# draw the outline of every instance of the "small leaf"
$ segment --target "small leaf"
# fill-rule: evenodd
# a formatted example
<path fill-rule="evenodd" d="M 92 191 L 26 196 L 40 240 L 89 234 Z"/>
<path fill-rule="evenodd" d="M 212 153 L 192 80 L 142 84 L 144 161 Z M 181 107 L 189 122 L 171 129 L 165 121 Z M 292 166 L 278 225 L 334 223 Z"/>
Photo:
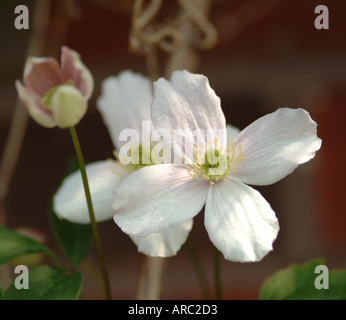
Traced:
<path fill-rule="evenodd" d="M 39 266 L 32 269 L 29 273 L 29 289 L 16 289 L 14 281 L 4 294 L 2 300 L 77 300 L 81 291 L 82 277 L 79 272 L 68 273 L 68 271 L 48 266 Z"/>
<path fill-rule="evenodd" d="M 324 259 L 319 259 L 311 260 L 301 266 L 294 264 L 276 273 L 267 279 L 263 284 L 260 291 L 259 298 L 261 300 L 346 300 L 346 270 L 340 270 L 328 271 L 327 277 L 328 285 L 328 289 L 322 288 L 318 290 L 315 286 L 315 280 L 321 273 L 315 273 L 316 266 L 325 265 Z"/>
<path fill-rule="evenodd" d="M 341 269 L 343 270 L 333 270 L 329 272 L 329 290 L 321 290 L 323 295 L 323 299 L 326 300 L 346 300 L 346 269 Z"/>
<path fill-rule="evenodd" d="M 0 226 L 0 265 L 1 265 L 10 261 L 17 257 L 32 253 L 43 252 L 54 258 L 55 256 L 53 252 L 49 249 L 40 243 L 34 240 L 24 236 L 16 232 L 6 228 Z"/>
<path fill-rule="evenodd" d="M 52 226 L 54 233 L 56 239 L 62 251 L 70 263 L 72 268 L 75 269 L 77 268 L 84 258 L 88 251 L 92 234 L 91 224 L 80 224 L 74 223 L 58 218 L 52 209 L 50 215 Z"/>

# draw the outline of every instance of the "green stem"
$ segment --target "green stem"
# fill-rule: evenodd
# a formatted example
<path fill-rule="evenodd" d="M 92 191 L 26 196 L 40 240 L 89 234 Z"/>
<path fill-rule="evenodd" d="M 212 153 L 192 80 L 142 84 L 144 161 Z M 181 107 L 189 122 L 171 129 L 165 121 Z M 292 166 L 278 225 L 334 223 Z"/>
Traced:
<path fill-rule="evenodd" d="M 189 239 L 188 238 L 184 246 L 189 256 L 192 265 L 195 270 L 196 274 L 198 278 L 203 296 L 205 300 L 210 300 L 211 298 L 210 291 L 207 279 L 201 263 Z"/>
<path fill-rule="evenodd" d="M 214 257 L 214 280 L 215 290 L 216 300 L 222 300 L 221 279 L 221 274 L 220 270 L 221 262 L 221 254 L 218 249 L 215 248 Z"/>
<path fill-rule="evenodd" d="M 47 251 L 46 253 L 50 258 L 56 265 L 57 267 L 61 268 L 66 269 L 63 263 L 62 262 L 53 252 L 49 251 L 49 252 Z"/>
<path fill-rule="evenodd" d="M 76 131 L 74 127 L 69 128 L 72 139 L 74 145 L 78 160 L 82 178 L 89 213 L 90 221 L 94 239 L 99 260 L 101 268 L 104 284 L 106 295 L 108 300 L 111 300 L 111 293 L 109 281 L 105 263 L 100 242 L 97 226 L 94 213 L 88 181 L 83 157 L 80 145 Z"/>

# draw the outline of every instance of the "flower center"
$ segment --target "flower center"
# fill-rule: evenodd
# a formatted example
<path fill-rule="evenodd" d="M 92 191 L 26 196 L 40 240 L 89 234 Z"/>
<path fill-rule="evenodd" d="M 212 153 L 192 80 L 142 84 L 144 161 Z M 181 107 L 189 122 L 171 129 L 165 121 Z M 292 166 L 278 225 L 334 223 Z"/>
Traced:
<path fill-rule="evenodd" d="M 184 162 L 187 170 L 191 177 L 197 179 L 204 180 L 208 180 L 212 184 L 225 178 L 229 176 L 230 173 L 236 169 L 238 165 L 241 161 L 245 160 L 244 153 L 240 144 L 235 148 L 235 143 L 230 137 L 230 144 L 227 149 L 227 153 L 220 153 L 219 149 L 216 148 L 217 144 L 217 140 L 215 139 L 213 148 L 209 143 L 209 148 L 204 154 L 199 152 L 194 151 L 193 169 L 190 164 L 189 166 Z M 195 149 L 197 146 L 195 144 Z"/>
<path fill-rule="evenodd" d="M 230 160 L 228 154 L 220 154 L 219 149 L 209 149 L 205 154 L 205 163 L 200 165 L 200 171 L 202 175 L 206 180 L 214 181 L 218 181 L 228 176 L 229 172 L 228 169 Z"/>
<path fill-rule="evenodd" d="M 124 172 L 120 172 L 116 171 L 115 173 L 119 175 L 121 175 L 125 173 L 125 176 L 134 172 L 146 166 L 149 166 L 154 164 L 151 157 L 150 150 L 147 150 L 149 149 L 143 147 L 141 143 L 140 145 L 139 143 L 138 148 L 132 148 L 131 151 L 131 163 L 127 164 L 124 164 L 120 162 L 122 161 L 117 161 L 117 167 L 121 169 Z M 114 154 L 117 159 L 120 159 L 118 151 L 114 150 Z M 144 159 L 150 159 L 150 163 L 148 164 L 143 162 Z M 110 159 L 111 163 L 115 160 Z M 135 163 L 137 162 L 137 159 L 139 163 Z M 144 161 L 147 162 L 149 161 Z"/>
<path fill-rule="evenodd" d="M 133 171 L 136 171 L 146 166 L 153 165 L 150 153 L 150 150 L 143 148 L 142 144 L 139 144 L 137 149 L 134 150 L 134 154 L 130 156 L 133 158 L 131 159 L 138 159 L 139 161 L 139 163 L 138 164 L 132 163 L 128 165 L 134 166 L 132 167 Z M 148 164 L 143 163 L 143 159 L 150 159 L 150 163 Z M 137 161 L 132 161 L 135 162 Z"/>
<path fill-rule="evenodd" d="M 43 98 L 41 99 L 41 103 L 43 107 L 44 107 L 50 111 L 51 111 L 51 99 L 54 94 L 61 85 L 59 85 L 50 89 L 49 91 L 45 92 Z M 67 85 L 75 86 L 73 85 L 75 85 L 73 80 L 71 79 L 68 80 L 64 83 Z"/>

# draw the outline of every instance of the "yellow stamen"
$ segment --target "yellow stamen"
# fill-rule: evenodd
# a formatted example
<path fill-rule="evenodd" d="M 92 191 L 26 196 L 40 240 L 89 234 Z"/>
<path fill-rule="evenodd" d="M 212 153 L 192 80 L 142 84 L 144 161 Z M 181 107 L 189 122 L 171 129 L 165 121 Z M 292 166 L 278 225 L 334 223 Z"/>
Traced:
<path fill-rule="evenodd" d="M 184 157 L 183 160 L 188 173 L 192 178 L 208 180 L 212 184 L 225 178 L 233 171 L 237 168 L 239 163 L 245 159 L 245 155 L 240 144 L 236 148 L 235 143 L 230 137 L 230 144 L 227 148 L 227 153 L 224 154 L 219 152 L 217 137 L 213 140 L 214 145 L 208 141 L 207 144 L 209 148 L 204 154 L 197 148 L 197 144 L 194 142 L 194 150 L 192 150 L 192 165 L 187 165 Z M 202 143 L 204 149 L 204 144 Z"/>

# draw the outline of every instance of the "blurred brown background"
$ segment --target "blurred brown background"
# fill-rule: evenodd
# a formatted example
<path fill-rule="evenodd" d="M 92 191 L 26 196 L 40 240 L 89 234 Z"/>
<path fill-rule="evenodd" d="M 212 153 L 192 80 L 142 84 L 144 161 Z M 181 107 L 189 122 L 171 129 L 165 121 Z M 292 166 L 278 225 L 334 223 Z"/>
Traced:
<path fill-rule="evenodd" d="M 314 0 L 250 1 L 243 11 L 239 10 L 247 1 L 219 0 L 213 2 L 209 17 L 219 33 L 219 40 L 212 49 L 198 51 L 200 60 L 196 72 L 206 75 L 221 101 L 227 122 L 242 129 L 261 116 L 274 111 L 279 107 L 306 108 L 318 125 L 318 135 L 324 141 L 314 160 L 299 167 L 294 173 L 272 186 L 257 188 L 272 206 L 278 217 L 281 229 L 273 251 L 259 263 L 244 264 L 222 261 L 222 278 L 224 299 L 256 299 L 263 280 L 277 270 L 295 262 L 301 263 L 312 258 L 325 257 L 330 268 L 346 268 L 346 172 L 344 164 L 345 155 L 346 85 L 346 2 L 342 0 L 324 0 L 320 3 Z M 67 29 L 66 18 L 70 9 L 59 1 L 54 1 L 50 27 L 50 37 L 45 44 L 45 53 L 60 58 L 60 41 L 81 54 L 83 61 L 93 73 L 95 80 L 95 90 L 89 105 L 89 111 L 77 128 L 86 162 L 102 160 L 112 156 L 113 146 L 95 105 L 102 79 L 126 69 L 148 75 L 145 59 L 143 55 L 129 51 L 129 34 L 131 26 L 132 1 L 101 1 L 81 0 L 75 2 L 72 18 Z M 17 165 L 5 201 L 8 227 L 29 226 L 40 230 L 48 236 L 48 245 L 58 250 L 49 225 L 47 210 L 55 189 L 60 184 L 68 160 L 75 156 L 68 130 L 43 128 L 30 119 Z M 16 78 L 21 80 L 27 47 L 31 34 L 32 19 L 29 30 L 16 30 L 14 8 L 21 4 L 26 4 L 32 17 L 34 1 L 0 1 L 0 158 L 7 137 L 17 96 L 14 85 Z M 132 241 L 110 220 L 100 225 L 100 233 L 111 278 L 114 299 L 135 299 L 138 265 L 141 257 Z M 162 294 L 162 299 L 202 299 L 198 282 L 184 248 L 174 257 L 168 258 Z M 213 248 L 203 225 L 203 213 L 196 217 L 190 239 L 203 263 L 211 288 L 213 273 Z M 329 8 L 329 30 L 317 30 L 314 25 L 315 7 L 321 3 Z M 83 289 L 84 299 L 100 299 L 100 294 L 86 275 Z M 176 0 L 164 1 L 162 9 L 163 22 L 176 14 L 178 7 Z M 167 54 L 160 51 L 158 55 L 161 77 L 166 65 Z M 93 244 L 88 256 L 97 263 Z"/>

